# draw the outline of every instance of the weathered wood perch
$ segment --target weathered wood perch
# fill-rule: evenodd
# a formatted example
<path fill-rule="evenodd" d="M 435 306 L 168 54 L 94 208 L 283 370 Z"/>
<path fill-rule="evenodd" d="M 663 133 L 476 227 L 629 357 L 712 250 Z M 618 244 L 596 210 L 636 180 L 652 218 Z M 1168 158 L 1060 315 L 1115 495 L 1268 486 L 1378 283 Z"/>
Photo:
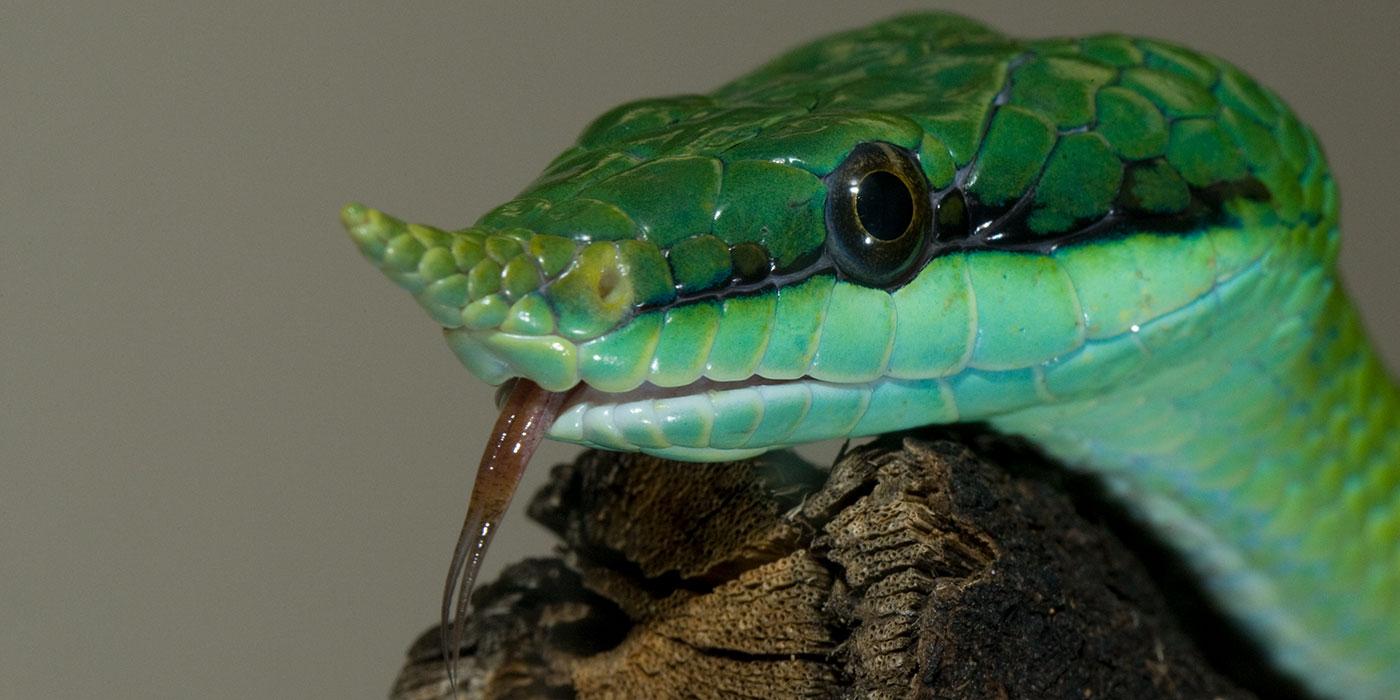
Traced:
<path fill-rule="evenodd" d="M 592 452 L 554 470 L 552 484 L 534 498 L 529 513 L 563 538 L 563 559 L 525 560 L 479 591 L 463 658 L 464 697 L 479 698 L 1236 698 L 1253 696 L 1210 668 L 1176 623 L 1142 567 L 1113 534 L 1081 517 L 1070 499 L 1032 464 L 1038 458 L 978 434 L 929 433 L 921 437 L 893 437 L 850 451 L 828 473 L 782 457 L 727 464 L 680 464 L 642 456 Z M 401 700 L 447 697 L 435 627 L 415 643 L 392 693 Z"/>

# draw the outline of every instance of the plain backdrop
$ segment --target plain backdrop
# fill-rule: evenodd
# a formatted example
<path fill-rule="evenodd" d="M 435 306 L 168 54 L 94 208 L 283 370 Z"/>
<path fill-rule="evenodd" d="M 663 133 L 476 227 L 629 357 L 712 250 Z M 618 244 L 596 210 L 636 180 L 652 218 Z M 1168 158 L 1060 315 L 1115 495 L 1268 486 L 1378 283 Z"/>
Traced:
<path fill-rule="evenodd" d="M 410 641 L 435 620 L 440 588 L 474 466 L 493 414 L 490 390 L 463 371 L 417 304 L 363 262 L 336 222 L 339 205 L 355 198 L 412 220 L 459 227 L 516 192 L 596 114 L 626 99 L 709 89 L 801 41 L 921 5 L 910 2 L 377 4 L 369 3 L 57 3 L 9 1 L 0 10 L 0 467 L 0 698 L 382 698 Z M 1396 301 L 1400 89 L 1397 3 L 978 2 L 927 4 L 961 10 L 1016 35 L 1035 36 L 1116 30 L 1170 39 L 1227 57 L 1280 92 L 1321 135 L 1343 193 L 1345 278 L 1392 369 L 1400 366 L 1400 305 Z M 549 551 L 549 539 L 516 508 L 489 558 L 488 579 L 508 560 Z M 574 447 L 550 445 L 539 454 L 523 492 L 527 496 Z"/>

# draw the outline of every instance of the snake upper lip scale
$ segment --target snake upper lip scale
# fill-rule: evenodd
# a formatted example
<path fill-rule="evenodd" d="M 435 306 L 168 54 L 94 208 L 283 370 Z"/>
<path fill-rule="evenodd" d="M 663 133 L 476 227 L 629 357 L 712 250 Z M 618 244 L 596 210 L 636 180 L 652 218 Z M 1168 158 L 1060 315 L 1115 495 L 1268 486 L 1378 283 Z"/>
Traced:
<path fill-rule="evenodd" d="M 1289 672 L 1325 698 L 1394 698 L 1400 673 L 1400 391 L 1377 358 L 1337 278 L 1338 194 L 1315 136 L 1275 95 L 1223 60 L 1163 42 L 1115 35 L 1021 41 L 959 16 L 933 13 L 899 17 L 802 45 L 709 94 L 638 100 L 606 112 L 517 197 L 457 231 L 410 224 L 357 204 L 341 215 L 365 256 L 418 299 L 471 372 L 503 388 L 502 413 L 472 504 L 444 599 L 444 622 L 457 609 L 448 670 L 455 673 L 464 606 L 482 554 L 541 429 L 554 439 L 694 461 L 733 459 L 808 441 L 975 419 L 1027 438 L 1069 466 L 1097 474 L 1128 507 L 1182 553 L 1209 592 Z"/>

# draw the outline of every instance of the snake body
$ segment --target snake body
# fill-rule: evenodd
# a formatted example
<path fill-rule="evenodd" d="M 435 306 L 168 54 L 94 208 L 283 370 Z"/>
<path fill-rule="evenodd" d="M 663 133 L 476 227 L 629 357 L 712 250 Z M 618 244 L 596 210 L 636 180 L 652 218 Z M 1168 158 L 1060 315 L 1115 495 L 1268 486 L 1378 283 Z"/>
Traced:
<path fill-rule="evenodd" d="M 728 460 L 809 441 L 960 421 L 982 421 L 1029 439 L 1070 466 L 1092 472 L 1186 557 L 1211 593 L 1285 668 L 1326 697 L 1400 698 L 1400 393 L 1371 349 L 1337 278 L 1338 194 L 1315 137 L 1276 96 L 1224 61 L 1163 42 L 1112 35 L 1022 42 L 957 16 L 919 13 L 805 44 L 709 94 L 642 100 L 606 112 L 517 197 L 460 231 L 409 224 L 356 204 L 345 209 L 347 227 L 365 255 L 419 300 L 471 372 L 494 384 L 519 376 L 571 397 L 548 437 L 613 450 L 637 450 L 687 461 Z"/>

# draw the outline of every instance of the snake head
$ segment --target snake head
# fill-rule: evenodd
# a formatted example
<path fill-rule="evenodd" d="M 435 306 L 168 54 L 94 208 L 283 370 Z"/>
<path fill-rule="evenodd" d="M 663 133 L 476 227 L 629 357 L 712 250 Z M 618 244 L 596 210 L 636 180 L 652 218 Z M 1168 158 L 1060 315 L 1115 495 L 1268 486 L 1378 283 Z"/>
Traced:
<path fill-rule="evenodd" d="M 471 372 L 494 385 L 522 376 L 553 392 L 578 387 L 550 437 L 620 450 L 641 450 L 684 459 L 727 459 L 800 442 L 951 421 L 987 419 L 1046 402 L 1076 400 L 1178 360 L 1225 322 L 1232 295 L 1272 293 L 1287 285 L 1288 259 L 1334 259 L 1335 192 L 1314 139 L 1274 96 L 1226 63 L 1170 45 L 1114 35 L 1024 43 L 949 14 L 907 16 L 813 42 L 710 94 L 641 100 L 603 114 L 520 195 L 458 231 L 409 224 L 358 204 L 345 207 L 343 221 L 364 255 L 420 301 Z"/>

